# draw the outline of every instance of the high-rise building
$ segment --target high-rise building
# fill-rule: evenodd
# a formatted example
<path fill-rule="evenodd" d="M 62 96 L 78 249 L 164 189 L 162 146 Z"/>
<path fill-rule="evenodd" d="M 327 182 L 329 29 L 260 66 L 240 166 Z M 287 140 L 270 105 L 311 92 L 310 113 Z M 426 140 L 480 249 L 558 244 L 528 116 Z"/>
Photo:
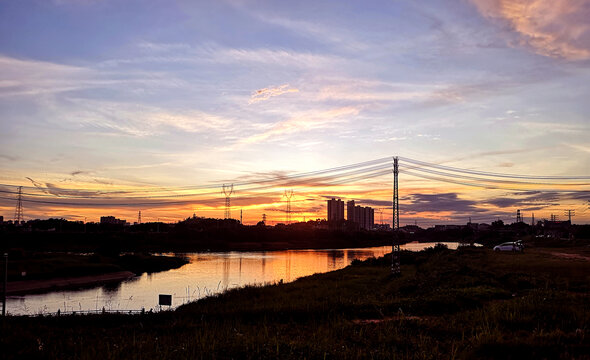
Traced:
<path fill-rule="evenodd" d="M 355 202 L 354 200 L 350 200 L 348 201 L 347 202 L 347 220 L 350 222 L 355 222 Z"/>
<path fill-rule="evenodd" d="M 341 199 L 337 199 L 333 198 L 332 199 L 327 201 L 327 217 L 328 221 L 335 221 L 344 220 L 344 203 Z"/>
<path fill-rule="evenodd" d="M 370 207 L 363 207 L 359 205 L 355 205 L 354 199 L 347 202 L 347 219 L 349 222 L 357 224 L 358 227 L 362 229 L 372 229 L 374 226 L 374 209 Z"/>

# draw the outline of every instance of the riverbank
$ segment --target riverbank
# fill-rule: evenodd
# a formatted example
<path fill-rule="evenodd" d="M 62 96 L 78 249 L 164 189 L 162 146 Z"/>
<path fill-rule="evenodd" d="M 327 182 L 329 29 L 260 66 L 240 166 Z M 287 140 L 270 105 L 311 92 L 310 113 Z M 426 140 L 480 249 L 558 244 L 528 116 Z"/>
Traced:
<path fill-rule="evenodd" d="M 103 232 L 91 233 L 69 232 L 10 232 L 0 233 L 4 240 L 0 246 L 3 251 L 7 249 L 22 249 L 26 251 L 95 253 L 109 255 L 130 252 L 162 253 L 177 252 L 226 251 L 264 251 L 339 248 L 354 248 L 390 245 L 392 240 L 392 232 L 364 231 L 342 231 L 323 229 L 305 228 L 301 229 L 293 228 L 239 227 L 231 228 L 183 229 L 179 227 L 176 231 L 164 232 Z"/>
<path fill-rule="evenodd" d="M 465 248 L 455 251 L 440 248 L 418 253 L 402 252 L 402 277 L 390 277 L 390 257 L 357 262 L 342 270 L 306 277 L 291 283 L 237 289 L 184 306 L 175 311 L 134 316 L 116 316 L 11 317 L 2 322 L 1 345 L 7 357 L 86 358 L 320 358 L 345 359 L 368 358 L 434 359 L 439 358 L 587 358 L 590 351 L 590 312 L 586 308 L 590 298 L 590 261 L 552 255 L 561 250 L 528 249 L 524 254 L 496 253 L 484 248 Z M 575 249 L 568 248 L 567 253 L 575 253 Z"/>
<path fill-rule="evenodd" d="M 20 295 L 33 293 L 46 292 L 58 290 L 84 287 L 100 285 L 116 282 L 120 282 L 136 276 L 135 273 L 128 271 L 121 271 L 117 272 L 90 276 L 86 276 L 59 278 L 53 278 L 42 280 L 33 280 L 9 282 L 7 285 L 7 295 Z"/>
<path fill-rule="evenodd" d="M 70 289 L 80 287 L 85 287 L 123 281 L 132 277 L 146 272 L 150 273 L 178 268 L 189 262 L 186 258 L 177 256 L 161 256 L 145 254 L 131 254 L 107 256 L 95 254 L 43 253 L 34 252 L 14 251 L 9 255 L 7 294 L 12 295 L 53 291 L 59 289 Z"/>

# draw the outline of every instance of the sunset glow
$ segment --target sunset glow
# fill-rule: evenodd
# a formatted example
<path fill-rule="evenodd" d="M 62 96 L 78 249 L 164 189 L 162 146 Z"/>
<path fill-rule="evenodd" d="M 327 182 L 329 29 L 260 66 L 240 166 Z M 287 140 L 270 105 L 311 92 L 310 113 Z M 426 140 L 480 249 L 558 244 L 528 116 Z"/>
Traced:
<path fill-rule="evenodd" d="M 230 217 L 254 225 L 266 214 L 269 225 L 287 221 L 285 191 L 293 189 L 292 221 L 326 218 L 326 200 L 335 197 L 375 208 L 375 222 L 392 222 L 392 158 L 400 156 L 400 223 L 427 226 L 442 223 L 513 221 L 519 208 L 528 223 L 558 214 L 562 220 L 566 209 L 575 209 L 574 223 L 590 223 L 590 101 L 590 9 L 588 1 L 530 1 L 474 0 L 453 3 L 404 1 L 363 3 L 322 2 L 148 1 L 56 0 L 52 1 L 9 1 L 0 3 L 0 213 L 6 221 L 13 218 L 18 187 L 22 186 L 25 220 L 51 217 L 94 222 L 109 214 L 134 223 L 140 210 L 143 222 L 174 222 L 194 215 L 222 219 L 225 205 L 222 184 L 234 184 Z M 509 178 L 493 178 L 482 173 L 507 174 Z"/>

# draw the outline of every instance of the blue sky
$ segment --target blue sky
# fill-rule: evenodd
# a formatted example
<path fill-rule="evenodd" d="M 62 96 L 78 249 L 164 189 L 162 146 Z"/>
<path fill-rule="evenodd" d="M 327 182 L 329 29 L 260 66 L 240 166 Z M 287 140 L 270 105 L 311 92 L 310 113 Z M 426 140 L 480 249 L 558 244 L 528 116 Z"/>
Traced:
<path fill-rule="evenodd" d="M 321 2 L 247 1 L 132 1 L 64 0 L 56 1 L 0 1 L 0 134 L 1 184 L 32 185 L 28 178 L 65 187 L 158 185 L 172 187 L 214 183 L 259 174 L 310 171 L 395 155 L 465 168 L 519 174 L 590 175 L 590 102 L 590 1 L 526 1 L 522 0 Z M 501 195 L 418 181 L 405 186 L 409 207 L 413 194 L 453 193 L 461 200 L 475 201 Z M 583 199 L 555 201 L 540 211 L 561 213 L 562 208 L 577 207 L 581 221 L 587 214 Z M 70 215 L 74 212 L 48 207 L 30 208 L 29 216 Z M 0 209 L 6 216 L 13 211 L 13 201 L 5 201 Z M 213 217 L 219 208 L 198 206 Z M 153 209 L 153 217 L 166 214 L 170 209 Z M 308 217 L 322 206 L 309 204 Z M 493 208 L 511 215 L 513 207 Z M 254 217 L 269 204 L 258 204 Z"/>

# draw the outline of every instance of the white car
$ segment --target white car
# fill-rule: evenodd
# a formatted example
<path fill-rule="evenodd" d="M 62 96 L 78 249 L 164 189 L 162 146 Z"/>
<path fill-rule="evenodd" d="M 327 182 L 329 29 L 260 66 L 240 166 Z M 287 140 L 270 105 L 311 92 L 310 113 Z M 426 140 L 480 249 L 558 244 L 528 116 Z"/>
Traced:
<path fill-rule="evenodd" d="M 521 241 L 516 241 L 518 242 L 509 242 L 503 243 L 494 247 L 493 250 L 496 251 L 515 251 L 513 252 L 520 251 L 518 252 L 523 251 L 524 247 L 524 246 Z"/>

